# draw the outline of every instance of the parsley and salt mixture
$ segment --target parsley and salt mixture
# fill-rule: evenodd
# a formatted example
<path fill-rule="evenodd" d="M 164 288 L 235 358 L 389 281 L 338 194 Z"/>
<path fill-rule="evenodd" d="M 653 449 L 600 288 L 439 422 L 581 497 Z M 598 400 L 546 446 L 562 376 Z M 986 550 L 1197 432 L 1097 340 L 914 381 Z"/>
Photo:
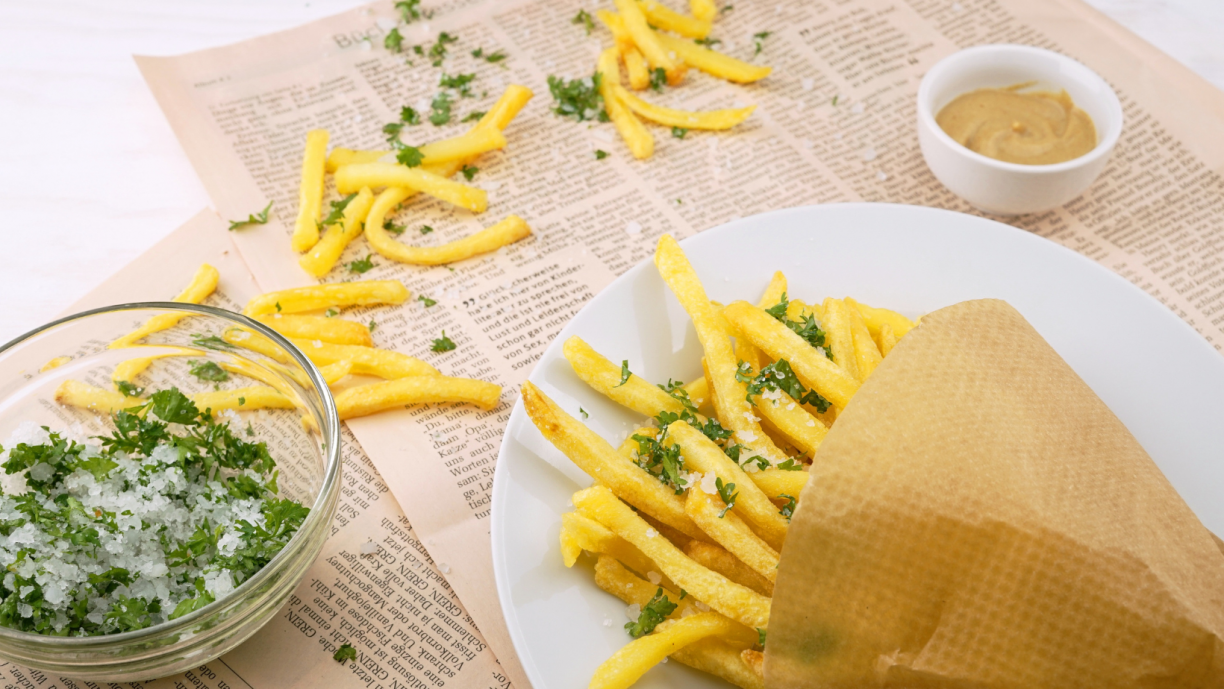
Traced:
<path fill-rule="evenodd" d="M 228 595 L 282 550 L 310 511 L 293 500 L 277 498 L 275 463 L 264 444 L 241 440 L 228 424 L 215 421 L 175 388 L 154 393 L 144 405 L 120 412 L 113 417 L 116 430 L 109 437 L 74 438 L 28 422 L 19 427 L 0 452 L 0 464 L 9 478 L 0 499 L 0 625 L 23 631 L 51 635 L 93 636 L 136 630 L 180 617 Z"/>

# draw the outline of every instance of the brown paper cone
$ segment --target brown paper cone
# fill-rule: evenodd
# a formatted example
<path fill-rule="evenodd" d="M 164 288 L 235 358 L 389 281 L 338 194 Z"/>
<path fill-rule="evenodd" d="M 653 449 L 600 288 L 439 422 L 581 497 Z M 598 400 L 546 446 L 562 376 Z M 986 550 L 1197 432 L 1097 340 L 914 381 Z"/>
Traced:
<path fill-rule="evenodd" d="M 854 398 L 820 448 L 782 553 L 766 649 L 765 679 L 769 689 L 876 687 L 1037 688 L 1224 687 L 1224 553 L 1121 422 L 1015 310 L 1002 301 L 965 302 L 928 315 L 893 351 Z"/>

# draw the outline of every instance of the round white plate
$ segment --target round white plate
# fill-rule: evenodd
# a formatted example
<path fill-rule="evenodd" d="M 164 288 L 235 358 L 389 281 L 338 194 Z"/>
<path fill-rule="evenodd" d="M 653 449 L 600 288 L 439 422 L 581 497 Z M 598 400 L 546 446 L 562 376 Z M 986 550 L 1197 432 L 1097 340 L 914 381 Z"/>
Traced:
<path fill-rule="evenodd" d="M 849 204 L 795 208 L 737 220 L 681 242 L 713 301 L 757 300 L 775 269 L 785 271 L 791 296 L 809 301 L 850 295 L 869 304 L 893 308 L 911 317 L 968 299 L 1000 297 L 1018 309 L 1131 430 L 1209 529 L 1224 535 L 1224 433 L 1224 359 L 1203 338 L 1159 302 L 1099 264 L 1047 240 L 1000 223 L 937 209 L 884 204 Z M 569 689 L 586 686 L 598 665 L 626 642 L 624 604 L 595 587 L 589 566 L 563 567 L 558 538 L 561 513 L 571 510 L 570 495 L 591 480 L 541 437 L 519 403 L 511 415 L 496 468 L 491 523 L 494 564 L 500 601 L 520 660 L 535 689 Z M 529 378 L 570 413 L 589 412 L 588 424 L 615 445 L 644 419 L 603 398 L 578 380 L 561 353 L 562 343 L 577 334 L 613 361 L 628 359 L 632 372 L 656 383 L 674 377 L 687 381 L 700 374 L 700 346 L 689 320 L 660 278 L 651 260 L 630 269 L 582 309 L 549 347 Z M 672 663 L 647 672 L 639 687 L 726 687 L 722 682 Z"/>

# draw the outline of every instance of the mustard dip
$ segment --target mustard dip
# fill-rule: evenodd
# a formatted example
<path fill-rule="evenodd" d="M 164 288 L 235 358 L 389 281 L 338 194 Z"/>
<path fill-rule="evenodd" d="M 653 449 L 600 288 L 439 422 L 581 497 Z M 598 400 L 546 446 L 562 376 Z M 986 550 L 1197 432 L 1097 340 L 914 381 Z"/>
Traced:
<path fill-rule="evenodd" d="M 1065 90 L 1056 93 L 1047 91 L 1021 91 L 1033 84 L 1027 83 L 1003 88 L 984 88 L 962 94 L 939 111 L 935 122 L 954 140 L 973 151 L 1000 161 L 1029 165 L 1043 165 L 1064 162 L 1080 157 L 1093 149 L 1097 142 L 1095 126 L 1089 115 L 1075 105 Z"/>

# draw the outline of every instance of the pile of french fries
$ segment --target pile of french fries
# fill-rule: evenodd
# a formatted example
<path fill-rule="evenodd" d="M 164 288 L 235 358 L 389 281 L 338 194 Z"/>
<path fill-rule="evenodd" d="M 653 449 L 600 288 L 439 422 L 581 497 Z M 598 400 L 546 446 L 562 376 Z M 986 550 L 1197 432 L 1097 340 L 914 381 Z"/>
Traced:
<path fill-rule="evenodd" d="M 361 281 L 291 289 L 262 294 L 249 301 L 243 313 L 289 339 L 303 354 L 319 367 L 322 377 L 332 387 L 339 417 L 344 420 L 420 403 L 471 403 L 488 410 L 496 406 L 500 398 L 501 386 L 473 379 L 444 376 L 424 361 L 393 351 L 375 347 L 369 326 L 337 316 L 343 308 L 403 304 L 410 292 L 399 281 Z M 236 358 L 218 365 L 226 374 L 250 378 L 255 385 L 188 394 L 199 409 L 211 409 L 214 414 L 225 410 L 290 409 L 302 406 L 296 395 L 270 367 L 305 384 L 289 355 L 269 339 L 247 328 L 232 327 L 209 345 L 215 349 L 245 349 L 267 357 L 266 367 Z M 56 393 L 56 402 L 108 414 L 144 403 L 138 378 L 158 359 L 199 356 L 199 349 L 160 346 L 157 354 L 135 356 L 116 365 L 112 372 L 112 391 L 70 379 L 61 384 Z M 175 326 L 190 314 L 167 313 L 152 317 L 139 328 L 109 344 L 110 349 L 141 349 L 144 338 Z M 216 269 L 205 263 L 174 302 L 199 304 L 215 291 L 219 276 Z M 340 386 L 351 376 L 376 377 L 383 381 Z M 45 365 L 44 370 L 63 364 L 61 356 Z"/>
<path fill-rule="evenodd" d="M 733 83 L 752 83 L 771 74 L 772 68 L 742 61 L 695 43 L 693 39 L 707 39 L 718 11 L 710 0 L 694 0 L 691 4 L 692 16 L 677 13 L 653 0 L 615 0 L 617 11 L 599 10 L 597 16 L 613 35 L 615 47 L 604 50 L 598 59 L 597 72 L 601 75 L 600 90 L 608 114 L 634 158 L 647 159 L 653 155 L 654 141 L 641 119 L 678 130 L 727 130 L 744 121 L 755 110 L 755 106 L 709 111 L 690 111 L 667 108 L 642 100 L 623 87 L 620 63 L 624 64 L 630 90 L 646 90 L 651 85 L 651 72 L 661 70 L 668 84 L 674 86 L 681 83 L 689 66 Z"/>
<path fill-rule="evenodd" d="M 419 192 L 476 213 L 483 213 L 488 206 L 487 193 L 482 189 L 450 179 L 484 153 L 506 147 L 503 131 L 534 94 L 525 87 L 511 84 L 488 112 L 464 135 L 420 145 L 421 163 L 413 167 L 396 162 L 394 150 L 358 150 L 336 147 L 328 155 L 329 131 L 322 129 L 308 131 L 302 163 L 299 210 L 291 240 L 293 250 L 304 254 L 298 262 L 308 274 L 320 279 L 330 272 L 347 246 L 363 234 L 374 251 L 387 259 L 403 263 L 430 266 L 447 264 L 495 250 L 532 234 L 524 219 L 514 214 L 474 235 L 436 247 L 412 247 L 393 238 L 383 224 L 401 204 Z M 344 208 L 342 221 L 322 227 L 325 174 L 332 173 L 338 194 L 356 194 Z"/>
<path fill-rule="evenodd" d="M 687 258 L 671 236 L 661 237 L 654 259 L 658 270 L 692 320 L 704 351 L 704 377 L 690 384 L 656 385 L 630 373 L 627 361 L 618 366 L 575 336 L 564 344 L 564 354 L 581 380 L 617 403 L 650 419 L 617 449 L 565 411 L 528 381 L 521 392 L 527 413 L 542 434 L 594 480 L 593 486 L 573 494 L 574 511 L 563 515 L 560 539 L 565 566 L 572 567 L 584 551 L 593 554 L 596 585 L 629 604 L 631 618 L 650 608 L 661 622 L 622 648 L 597 669 L 590 688 L 623 689 L 668 657 L 746 688 L 760 688 L 773 585 L 790 518 L 809 475 L 806 470 L 829 429 L 861 385 L 915 323 L 900 314 L 847 299 L 826 299 L 819 305 L 787 298 L 785 275 L 776 273 L 757 305 L 739 301 L 724 306 L 710 300 Z"/>

